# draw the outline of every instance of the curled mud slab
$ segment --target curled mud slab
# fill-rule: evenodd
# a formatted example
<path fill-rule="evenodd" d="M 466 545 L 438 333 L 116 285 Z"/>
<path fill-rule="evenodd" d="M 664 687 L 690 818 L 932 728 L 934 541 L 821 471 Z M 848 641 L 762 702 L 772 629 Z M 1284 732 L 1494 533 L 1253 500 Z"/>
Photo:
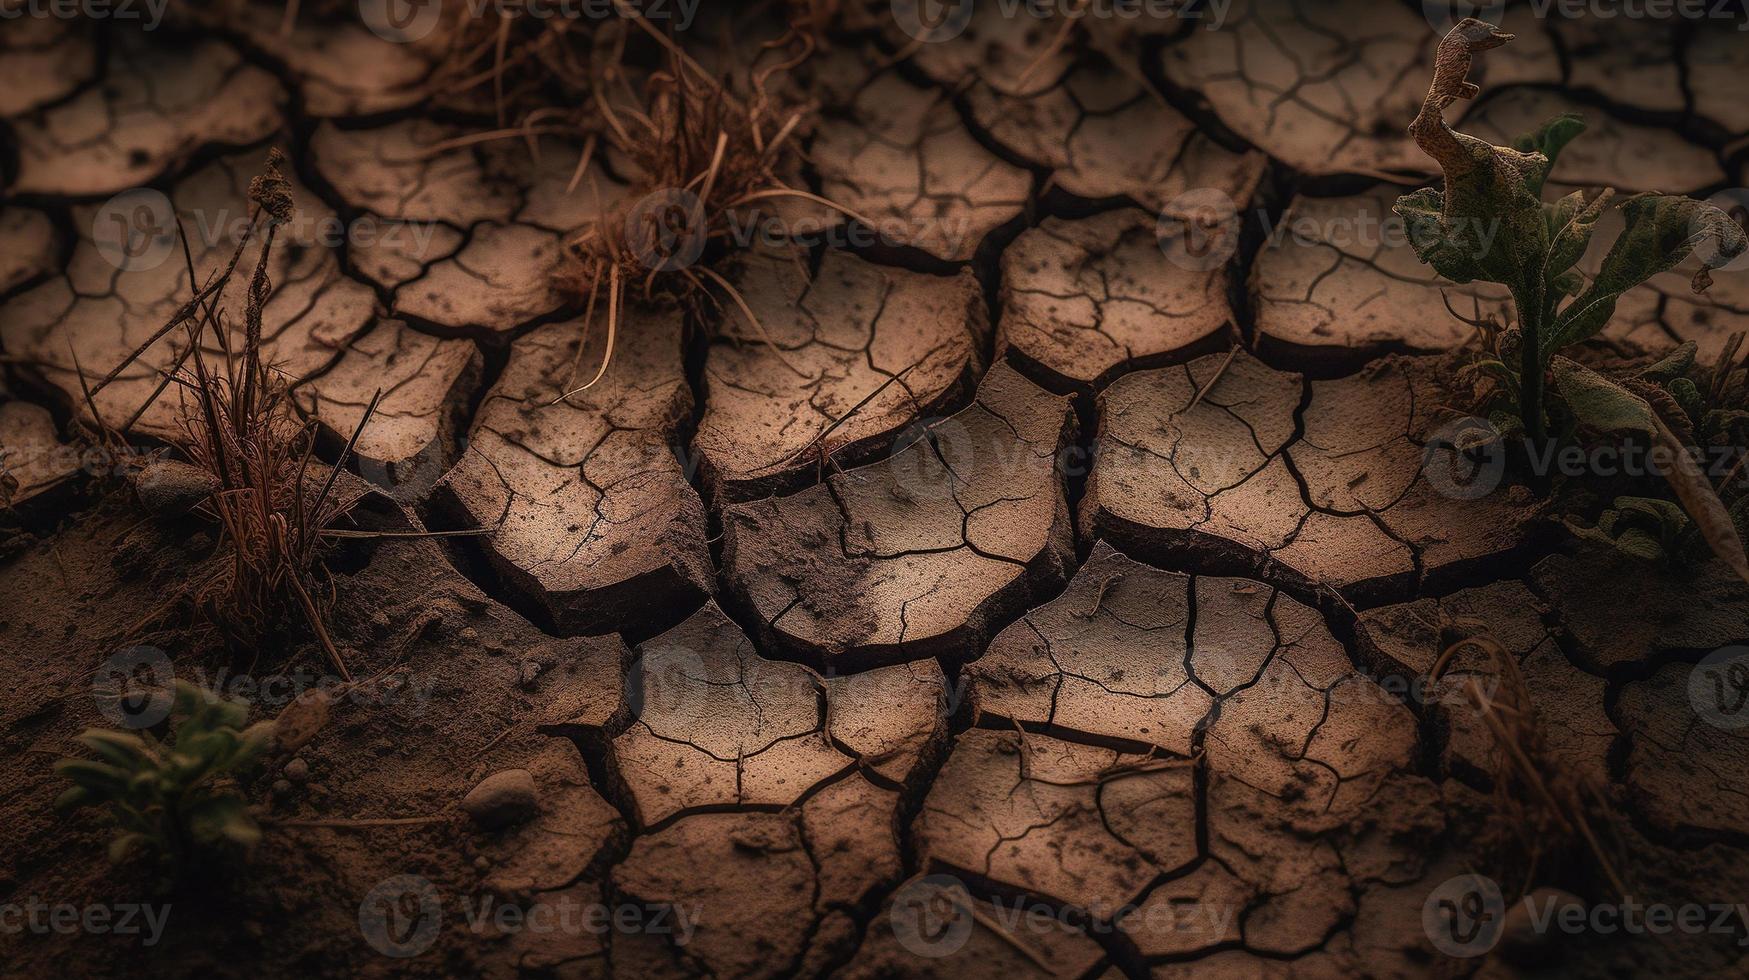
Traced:
<path fill-rule="evenodd" d="M 1428 478 L 1451 466 L 1448 449 L 1426 449 L 1448 398 L 1439 386 L 1452 364 L 1437 358 L 1388 357 L 1347 378 L 1304 384 L 1239 352 L 1217 379 L 1226 355 L 1210 355 L 1183 366 L 1129 374 L 1102 393 L 1095 464 L 1082 505 L 1082 532 L 1163 564 L 1241 570 L 1300 588 L 1335 589 L 1354 601 L 1374 602 L 1493 563 L 1531 543 L 1538 508 L 1521 488 L 1502 487 L 1476 500 L 1442 494 Z"/>
<path fill-rule="evenodd" d="M 887 461 L 833 474 L 824 483 L 789 497 L 728 506 L 723 510 L 725 580 L 736 601 L 747 608 L 764 644 L 816 663 L 846 671 L 934 656 L 973 657 L 995 622 L 1023 607 L 1043 589 L 1062 582 L 1070 555 L 1070 523 L 1057 463 L 1074 425 L 1065 399 L 1047 393 L 1002 363 L 982 381 L 974 405 L 929 427 L 919 439 Z"/>
<path fill-rule="evenodd" d="M 1002 265 L 1001 319 L 996 348 L 1057 390 L 1087 389 L 1134 367 L 1157 363 L 1224 344 L 1223 336 L 1234 329 L 1225 267 L 1187 268 L 1159 244 L 1156 215 L 1126 208 L 1079 220 L 1051 218 L 1023 233 L 1004 251 Z"/>
<path fill-rule="evenodd" d="M 1459 286 L 1443 280 L 1417 259 L 1392 208 L 1400 190 L 1383 187 L 1360 195 L 1331 198 L 1297 196 L 1274 225 L 1253 266 L 1249 286 L 1255 306 L 1258 351 L 1272 362 L 1307 365 L 1325 371 L 1354 370 L 1366 361 L 1390 353 L 1438 353 L 1461 346 L 1473 336 L 1473 328 L 1451 316 L 1437 300 L 1441 291 L 1452 308 L 1466 317 L 1504 319 L 1508 299 L 1504 288 L 1478 283 Z"/>
<path fill-rule="evenodd" d="M 1189 31 L 1163 49 L 1161 63 L 1167 82 L 1206 100 L 1227 128 L 1275 158 L 1312 177 L 1339 174 L 1428 173 L 1433 165 L 1401 136 L 1419 109 L 1439 36 L 1413 5 L 1375 4 L 1360 0 L 1308 4 L 1290 0 L 1236 0 L 1220 30 Z M 1485 70 L 1490 86 L 1512 81 L 1559 81 L 1554 59 L 1534 55 L 1534 32 L 1523 43 L 1492 52 Z"/>
<path fill-rule="evenodd" d="M 26 16 L 8 19 L 9 29 L 0 40 L 0 117 L 14 117 L 65 98 L 94 77 L 97 71 L 97 48 L 83 25 L 73 20 Z"/>
<path fill-rule="evenodd" d="M 771 341 L 768 345 L 734 312 L 713 339 L 704 365 L 705 407 L 693 443 L 706 483 L 725 499 L 749 499 L 809 482 L 828 465 L 853 465 L 890 446 L 906 428 L 964 401 L 977 383 L 989 335 L 986 307 L 978 281 L 968 272 L 942 277 L 878 266 L 837 250 L 827 252 L 812 271 L 793 254 L 752 254 L 740 261 L 731 277 Z"/>
<path fill-rule="evenodd" d="M 906 4 L 808 4 L 826 23 L 818 56 L 766 80 L 780 118 L 805 105 L 784 179 L 856 210 L 872 230 L 812 201 L 766 201 L 780 218 L 699 259 L 734 283 L 758 326 L 721 292 L 685 315 L 657 299 L 628 310 L 601 382 L 556 402 L 596 373 L 608 340 L 561 284 L 563 239 L 630 193 L 633 161 L 561 139 L 481 139 L 497 128 L 568 126 L 587 103 L 518 104 L 500 124 L 490 81 L 446 74 L 441 33 L 404 45 L 377 37 L 347 3 L 253 3 L 234 11 L 173 7 L 166 30 L 25 16 L 0 27 L 0 361 L 0 535 L 0 759 L 0 893 L 103 907 L 155 894 L 145 865 L 103 860 L 113 825 L 102 813 L 56 814 L 54 761 L 111 706 L 101 663 L 208 560 L 215 530 L 200 514 L 142 513 L 111 457 L 89 455 L 75 364 L 101 377 L 191 295 L 175 237 L 143 235 L 158 263 L 108 262 L 145 185 L 175 201 L 201 280 L 227 259 L 269 144 L 287 152 L 298 214 L 275 239 L 267 349 L 330 462 L 382 390 L 340 489 L 360 503 L 343 528 L 409 536 L 335 539 L 317 592 L 350 688 L 295 610 L 240 652 L 175 629 L 151 634 L 184 680 L 322 683 L 338 693 L 323 721 L 237 784 L 266 832 L 247 868 L 184 894 L 145 972 L 232 976 L 1246 978 L 1519 976 L 1512 951 L 1456 960 L 1436 946 L 1423 912 L 1444 882 L 1480 867 L 1610 901 L 1597 875 L 1550 850 L 1502 869 L 1494 849 L 1529 817 L 1496 786 L 1502 755 L 1469 690 L 1498 692 L 1510 661 L 1536 706 L 1536 744 L 1565 778 L 1598 788 L 1634 901 L 1737 903 L 1749 890 L 1743 729 L 1715 723 L 1749 686 L 1711 655 L 1749 642 L 1749 593 L 1720 563 L 1657 567 L 1578 543 L 1510 482 L 1475 500 L 1436 489 L 1469 328 L 1447 313 L 1502 315 L 1501 296 L 1432 278 L 1390 218 L 1396 195 L 1437 177 L 1403 132 L 1420 101 L 1438 34 L 1415 2 L 1255 0 L 1176 6 L 1169 17 L 1034 17 L 1028 4 L 967 3 L 964 30 L 921 44 L 899 24 Z M 1589 182 L 1711 195 L 1745 179 L 1744 34 L 1728 26 L 1541 18 L 1513 3 L 1505 24 L 1519 39 L 1479 60 L 1483 97 L 1448 109 L 1463 129 L 1504 138 L 1575 107 L 1592 127 L 1560 160 L 1549 195 Z M 1625 296 L 1591 356 L 1647 357 L 1691 339 L 1710 360 L 1749 322 L 1749 277 L 1723 269 L 1705 297 L 1689 291 L 1690 266 Z M 1740 932 L 1569 943 L 1549 974 L 1693 976 L 1741 973 Z M 789 60 L 783 6 L 716 5 L 681 41 L 711 75 Z M 407 874 L 432 884 L 445 912 L 430 949 L 403 960 L 373 946 L 360 912 L 392 910 L 372 890 Z M 15 972 L 107 975 L 141 959 L 126 937 L 0 936 Z M 97 399 L 106 421 L 127 422 L 181 355 L 176 334 Z M 518 930 L 490 912 L 632 912 L 633 927 Z M 175 433 L 184 410 L 172 393 L 133 427 L 137 451 Z M 618 18 L 591 27 L 606 47 L 638 30 Z M 238 321 L 251 254 L 222 306 Z M 252 721 L 285 706 L 258 686 Z M 662 58 L 652 46 L 624 65 L 641 74 Z"/>
<path fill-rule="evenodd" d="M 571 183 L 581 150 L 545 139 L 534 157 L 521 144 L 472 143 L 470 128 L 409 119 L 377 128 L 350 129 L 325 121 L 312 136 L 311 148 L 317 170 L 350 209 L 368 219 L 369 237 L 357 236 L 349 257 L 358 271 L 391 295 L 394 313 L 445 331 L 501 335 L 557 312 L 564 303 L 557 284 L 563 235 L 595 218 L 597 200 L 606 208 L 619 199 L 620 187 L 596 166 Z"/>
<path fill-rule="evenodd" d="M 680 424 L 691 409 L 691 396 L 681 368 L 681 315 L 672 305 L 629 308 L 620 343 L 607 373 L 594 387 L 557 402 L 574 364 L 581 363 L 592 375 L 605 350 L 605 331 L 591 331 L 586 345 L 581 321 L 563 321 L 539 328 L 513 343 L 508 363 L 476 413 L 467 452 L 434 489 L 434 507 L 457 529 L 487 529 L 477 540 L 494 570 L 564 632 L 598 634 L 657 623 L 712 591 L 703 505 L 686 480 L 673 449 Z"/>
<path fill-rule="evenodd" d="M 946 92 L 919 88 L 890 72 L 880 76 L 857 93 L 847 119 L 830 118 L 822 123 L 811 150 L 827 198 L 871 221 L 880 245 L 911 247 L 944 262 L 961 263 L 972 259 L 986 236 L 1020 216 L 1032 193 L 1032 175 L 996 157 L 971 136 Z"/>
<path fill-rule="evenodd" d="M 60 390 L 65 403 L 89 418 L 76 366 L 93 386 L 158 331 L 195 294 L 177 230 L 176 217 L 197 270 L 220 270 L 229 260 L 249 219 L 248 182 L 264 166 L 265 150 L 220 158 L 174 185 L 174 216 L 167 197 L 146 191 L 126 205 L 80 205 L 73 209 L 73 229 L 79 235 L 66 271 L 0 306 L 0 336 L 9 354 L 25 359 L 29 371 Z M 342 272 L 338 249 L 329 237 L 334 217 L 317 198 L 293 182 L 297 216 L 277 235 L 267 270 L 275 288 L 264 309 L 263 357 L 294 382 L 315 376 L 339 359 L 346 346 L 376 322 L 376 306 L 369 288 Z M 94 400 L 106 423 L 120 430 L 139 412 L 132 433 L 162 438 L 181 433 L 182 387 L 166 385 L 164 375 L 182 360 L 189 338 L 180 327 L 151 347 Z M 236 275 L 218 298 L 238 336 L 241 332 L 249 275 Z M 118 221 L 144 221 L 153 233 L 147 239 L 130 238 L 127 250 L 113 230 Z M 350 435 L 359 413 L 343 409 L 323 422 Z M 222 357 L 222 349 L 209 337 L 202 349 L 207 357 Z M 252 270 L 259 248 L 251 245 L 239 266 Z M 320 392 L 323 381 L 311 380 L 310 393 Z"/>
<path fill-rule="evenodd" d="M 410 108 L 433 94 L 433 73 L 440 55 L 429 43 L 402 43 L 379 37 L 355 19 L 314 20 L 300 17 L 289 32 L 284 30 L 284 12 L 265 5 L 244 5 L 229 29 L 278 64 L 299 95 L 303 112 L 315 118 L 363 117 Z"/>
<path fill-rule="evenodd" d="M 631 727 L 613 741 L 617 769 L 641 826 L 662 826 L 691 813 L 734 808 L 773 810 L 788 808 L 840 778 L 867 778 L 894 791 L 904 785 L 930 744 L 939 740 L 945 681 L 934 661 L 922 661 L 826 680 L 802 665 L 760 658 L 745 635 L 711 603 L 676 628 L 639 646 L 633 677 L 635 718 Z"/>
<path fill-rule="evenodd" d="M 35 209 L 20 207 L 6 207 L 0 210 L 0 297 L 9 294 L 23 286 L 33 283 L 59 270 L 59 235 L 47 215 Z"/>
<path fill-rule="evenodd" d="M 483 360 L 471 341 L 439 338 L 414 331 L 401 321 L 384 319 L 368 332 L 350 342 L 332 367 L 293 390 L 301 410 L 321 421 L 327 438 L 341 442 L 358 435 L 353 451 L 360 472 L 382 487 L 422 492 L 436 482 L 455 455 L 464 407 L 478 382 Z M 375 397 L 379 399 L 367 422 L 365 412 Z"/>
<path fill-rule="evenodd" d="M 74 98 L 13 120 L 20 166 L 11 193 L 87 198 L 106 196 L 142 185 L 180 168 L 207 149 L 246 146 L 264 139 L 280 127 L 284 92 L 271 74 L 244 61 L 237 51 L 216 40 L 198 40 L 177 49 L 148 44 L 139 33 L 117 32 L 103 79 Z"/>
<path fill-rule="evenodd" d="M 1006 94 L 990 81 L 973 85 L 966 94 L 973 120 L 1001 146 L 1051 174 L 1048 184 L 1078 197 L 1094 201 L 1125 197 L 1157 213 L 1188 192 L 1220 192 L 1242 207 L 1251 198 L 1263 174 L 1267 158 L 1258 152 L 1233 153 L 1197 130 L 1193 123 L 1131 75 L 1109 66 L 1079 68 L 1042 91 L 1024 97 Z"/>
<path fill-rule="evenodd" d="M 1506 698 L 1506 677 L 1485 646 L 1461 646 L 1438 679 L 1432 673 L 1441 656 L 1471 637 L 1481 635 L 1496 643 L 1518 666 L 1525 690 L 1536 704 L 1549 751 L 1565 772 L 1579 774 L 1599 787 L 1609 782 L 1607 757 L 1618 731 L 1605 712 L 1605 679 L 1586 673 L 1568 659 L 1554 630 L 1544 624 L 1552 612 L 1524 584 L 1511 581 L 1361 613 L 1355 632 L 1373 675 L 1402 693 L 1439 736 L 1442 771 L 1482 787 L 1488 786 L 1496 769 L 1494 736 L 1474 708 L 1474 691 L 1491 698 Z"/>
<path fill-rule="evenodd" d="M 7 401 L 0 404 L 0 506 L 15 508 L 71 479 L 79 470 L 81 458 L 77 448 L 62 442 L 51 414 L 44 408 L 27 402 Z"/>

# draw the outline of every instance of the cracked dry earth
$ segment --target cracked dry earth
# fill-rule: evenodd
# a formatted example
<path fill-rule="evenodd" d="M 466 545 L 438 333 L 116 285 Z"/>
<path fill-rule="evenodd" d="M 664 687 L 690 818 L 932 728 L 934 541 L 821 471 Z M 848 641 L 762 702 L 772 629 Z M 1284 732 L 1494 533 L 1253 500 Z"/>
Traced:
<path fill-rule="evenodd" d="M 87 408 L 78 381 L 121 362 L 195 287 L 179 246 L 157 265 L 117 271 L 110 196 L 144 186 L 174 201 L 198 279 L 227 258 L 268 148 L 287 150 L 299 213 L 272 254 L 266 346 L 331 460 L 378 388 L 384 397 L 356 449 L 369 527 L 471 533 L 357 543 L 336 557 L 331 629 L 370 696 L 340 701 L 316 738 L 243 787 L 268 829 L 249 866 L 219 888 L 178 896 L 163 941 L 0 933 L 6 971 L 183 975 L 1282 977 L 1520 975 L 1519 960 L 1445 956 L 1422 921 L 1430 892 L 1485 862 L 1496 746 L 1458 688 L 1498 668 L 1468 654 L 1425 696 L 1411 696 L 1453 640 L 1485 632 L 1518 665 L 1562 770 L 1602 788 L 1618 815 L 1619 867 L 1642 901 L 1732 903 L 1749 897 L 1749 745 L 1694 713 L 1690 675 L 1710 651 L 1749 640 L 1749 596 L 1717 562 L 1682 574 L 1581 547 L 1523 486 L 1457 501 L 1427 482 L 1429 444 L 1462 396 L 1451 389 L 1469 329 L 1441 308 L 1499 314 L 1502 295 L 1438 282 L 1385 226 L 1392 198 L 1430 173 L 1405 136 L 1438 40 L 1414 2 L 1235 0 L 1225 25 L 1089 22 L 1058 48 L 1055 27 L 984 4 L 955 40 L 908 46 L 885 12 L 799 70 L 823 110 L 806 137 L 805 184 L 899 235 L 867 249 L 747 250 L 722 262 L 770 338 L 731 315 L 707 324 L 660 300 L 632 304 L 602 382 L 555 404 L 566 381 L 594 373 L 607 340 L 556 287 L 562 237 L 628 193 L 624 163 L 555 138 L 473 143 L 492 111 L 434 87 L 437 51 L 384 42 L 353 22 L 247 3 L 220 27 L 176 12 L 160 34 L 28 18 L 1 33 L 0 437 L 10 509 L 0 567 L 1 901 L 116 902 L 151 893 L 142 871 L 104 866 L 102 821 L 54 816 L 52 762 L 97 715 L 90 672 L 212 542 L 194 520 L 139 521 L 71 442 Z M 1692 26 L 1666 36 L 1616 22 L 1533 20 L 1516 4 L 1506 14 L 1521 40 L 1487 60 L 1483 100 L 1458 107 L 1470 132 L 1499 138 L 1577 106 L 1593 129 L 1556 168 L 1554 182 L 1708 194 L 1749 181 L 1743 34 Z M 1701 298 L 1674 272 L 1622 302 L 1605 341 L 1629 356 L 1693 339 L 1709 357 L 1749 323 L 1749 272 L 1725 271 Z M 1596 937 L 1556 951 L 1564 973 L 1743 974 L 1742 929 L 1728 935 Z M 441 897 L 441 925 L 416 957 L 385 957 L 358 924 L 367 892 L 400 874 L 425 878 Z M 99 395 L 95 410 L 143 443 L 173 434 L 186 408 L 160 378 L 186 355 L 171 339 Z M 541 931 L 467 919 L 480 901 L 660 910 L 671 928 Z M 249 661 L 168 643 L 180 672 L 324 670 L 314 642 L 289 634 Z M 460 803 L 485 777 L 526 772 L 535 796 L 509 826 L 477 827 Z M 1214 191 L 1247 216 L 1193 262 L 1172 242 Z M 1562 868 L 1531 881 L 1601 897 L 1594 875 Z M 371 232 L 334 241 L 336 221 Z"/>

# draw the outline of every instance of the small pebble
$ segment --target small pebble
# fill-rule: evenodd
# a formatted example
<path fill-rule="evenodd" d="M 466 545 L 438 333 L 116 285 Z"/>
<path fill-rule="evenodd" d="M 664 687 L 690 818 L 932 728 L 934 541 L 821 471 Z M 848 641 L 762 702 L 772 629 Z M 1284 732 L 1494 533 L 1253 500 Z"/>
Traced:
<path fill-rule="evenodd" d="M 294 758 L 285 765 L 284 774 L 287 779 L 296 783 L 302 783 L 308 780 L 310 773 L 308 762 L 301 758 Z"/>
<path fill-rule="evenodd" d="M 463 799 L 462 807 L 482 828 L 495 829 L 519 823 L 533 816 L 539 808 L 538 790 L 531 772 L 525 769 L 510 769 L 494 773 L 477 784 Z"/>

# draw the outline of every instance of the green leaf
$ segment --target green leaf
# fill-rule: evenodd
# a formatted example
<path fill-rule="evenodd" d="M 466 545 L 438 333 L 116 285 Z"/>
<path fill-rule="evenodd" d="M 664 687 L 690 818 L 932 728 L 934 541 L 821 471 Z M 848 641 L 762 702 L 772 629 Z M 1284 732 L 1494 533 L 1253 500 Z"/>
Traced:
<path fill-rule="evenodd" d="M 80 808 L 97 802 L 97 798 L 88 788 L 81 786 L 73 786 L 61 793 L 55 801 L 54 807 L 57 811 L 64 812 Z"/>
<path fill-rule="evenodd" d="M 276 721 L 269 720 L 255 724 L 242 732 L 228 765 L 231 770 L 239 771 L 250 768 L 270 747 L 277 728 Z"/>
<path fill-rule="evenodd" d="M 110 862 L 118 864 L 125 860 L 134 849 L 150 843 L 151 839 L 147 835 L 139 833 L 127 833 L 118 835 L 111 840 L 108 849 L 108 855 Z"/>
<path fill-rule="evenodd" d="M 226 839 L 249 848 L 259 841 L 261 832 L 248 812 L 246 804 L 241 798 L 228 794 L 205 798 L 187 810 L 188 825 L 197 839 L 210 842 Z"/>
<path fill-rule="evenodd" d="M 1525 178 L 1532 194 L 1540 196 L 1544 184 L 1564 148 L 1587 128 L 1582 116 L 1572 112 L 1568 112 L 1554 118 L 1535 131 L 1518 137 L 1512 147 L 1520 152 L 1541 154 L 1546 160 L 1540 171 Z"/>
<path fill-rule="evenodd" d="M 1614 197 L 1614 190 L 1606 187 L 1587 202 L 1584 191 L 1576 191 L 1563 198 L 1550 210 L 1550 250 L 1544 268 L 1544 279 L 1552 286 L 1569 286 L 1573 282 L 1569 274 L 1586 252 L 1599 220 L 1607 210 Z M 1576 294 L 1579 289 L 1561 288 L 1563 294 Z"/>
<path fill-rule="evenodd" d="M 1544 353 L 1551 353 L 1594 336 L 1608 323 L 1622 294 L 1656 275 L 1671 270 L 1687 259 L 1702 243 L 1712 240 L 1717 244 L 1705 259 L 1714 268 L 1749 250 L 1749 237 L 1723 212 L 1706 202 L 1668 195 L 1644 194 L 1630 198 L 1624 207 L 1626 228 L 1605 258 L 1596 279 L 1560 312 L 1553 329 L 1540 339 Z M 1707 281 L 1705 265 L 1696 279 L 1697 288 Z"/>
<path fill-rule="evenodd" d="M 1551 365 L 1556 385 L 1576 420 L 1590 429 L 1605 433 L 1635 432 L 1654 438 L 1658 435 L 1658 423 L 1651 407 L 1645 400 L 1613 381 L 1567 358 L 1556 356 Z"/>
<path fill-rule="evenodd" d="M 143 742 L 135 735 L 116 731 L 99 729 L 88 729 L 77 736 L 77 741 L 89 748 L 107 762 L 117 766 L 132 769 L 151 761 Z"/>
<path fill-rule="evenodd" d="M 1658 361 L 1642 370 L 1637 377 L 1650 383 L 1663 384 L 1685 375 L 1693 366 L 1697 358 L 1698 346 L 1697 342 L 1691 340 L 1682 344 Z"/>
<path fill-rule="evenodd" d="M 117 795 L 125 791 L 128 781 L 128 772 L 113 766 L 85 759 L 68 758 L 57 761 L 54 765 L 55 771 L 78 785 L 105 795 Z"/>

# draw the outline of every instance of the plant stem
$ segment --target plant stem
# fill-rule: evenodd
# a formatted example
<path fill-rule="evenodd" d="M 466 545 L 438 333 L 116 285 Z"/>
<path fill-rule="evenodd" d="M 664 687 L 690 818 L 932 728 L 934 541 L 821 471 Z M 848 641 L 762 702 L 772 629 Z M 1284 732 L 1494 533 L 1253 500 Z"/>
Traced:
<path fill-rule="evenodd" d="M 1520 314 L 1520 414 L 1527 438 L 1532 446 L 1539 451 L 1546 448 L 1547 436 L 1543 405 L 1545 369 L 1540 350 L 1541 297 L 1521 297 L 1516 301 Z"/>

